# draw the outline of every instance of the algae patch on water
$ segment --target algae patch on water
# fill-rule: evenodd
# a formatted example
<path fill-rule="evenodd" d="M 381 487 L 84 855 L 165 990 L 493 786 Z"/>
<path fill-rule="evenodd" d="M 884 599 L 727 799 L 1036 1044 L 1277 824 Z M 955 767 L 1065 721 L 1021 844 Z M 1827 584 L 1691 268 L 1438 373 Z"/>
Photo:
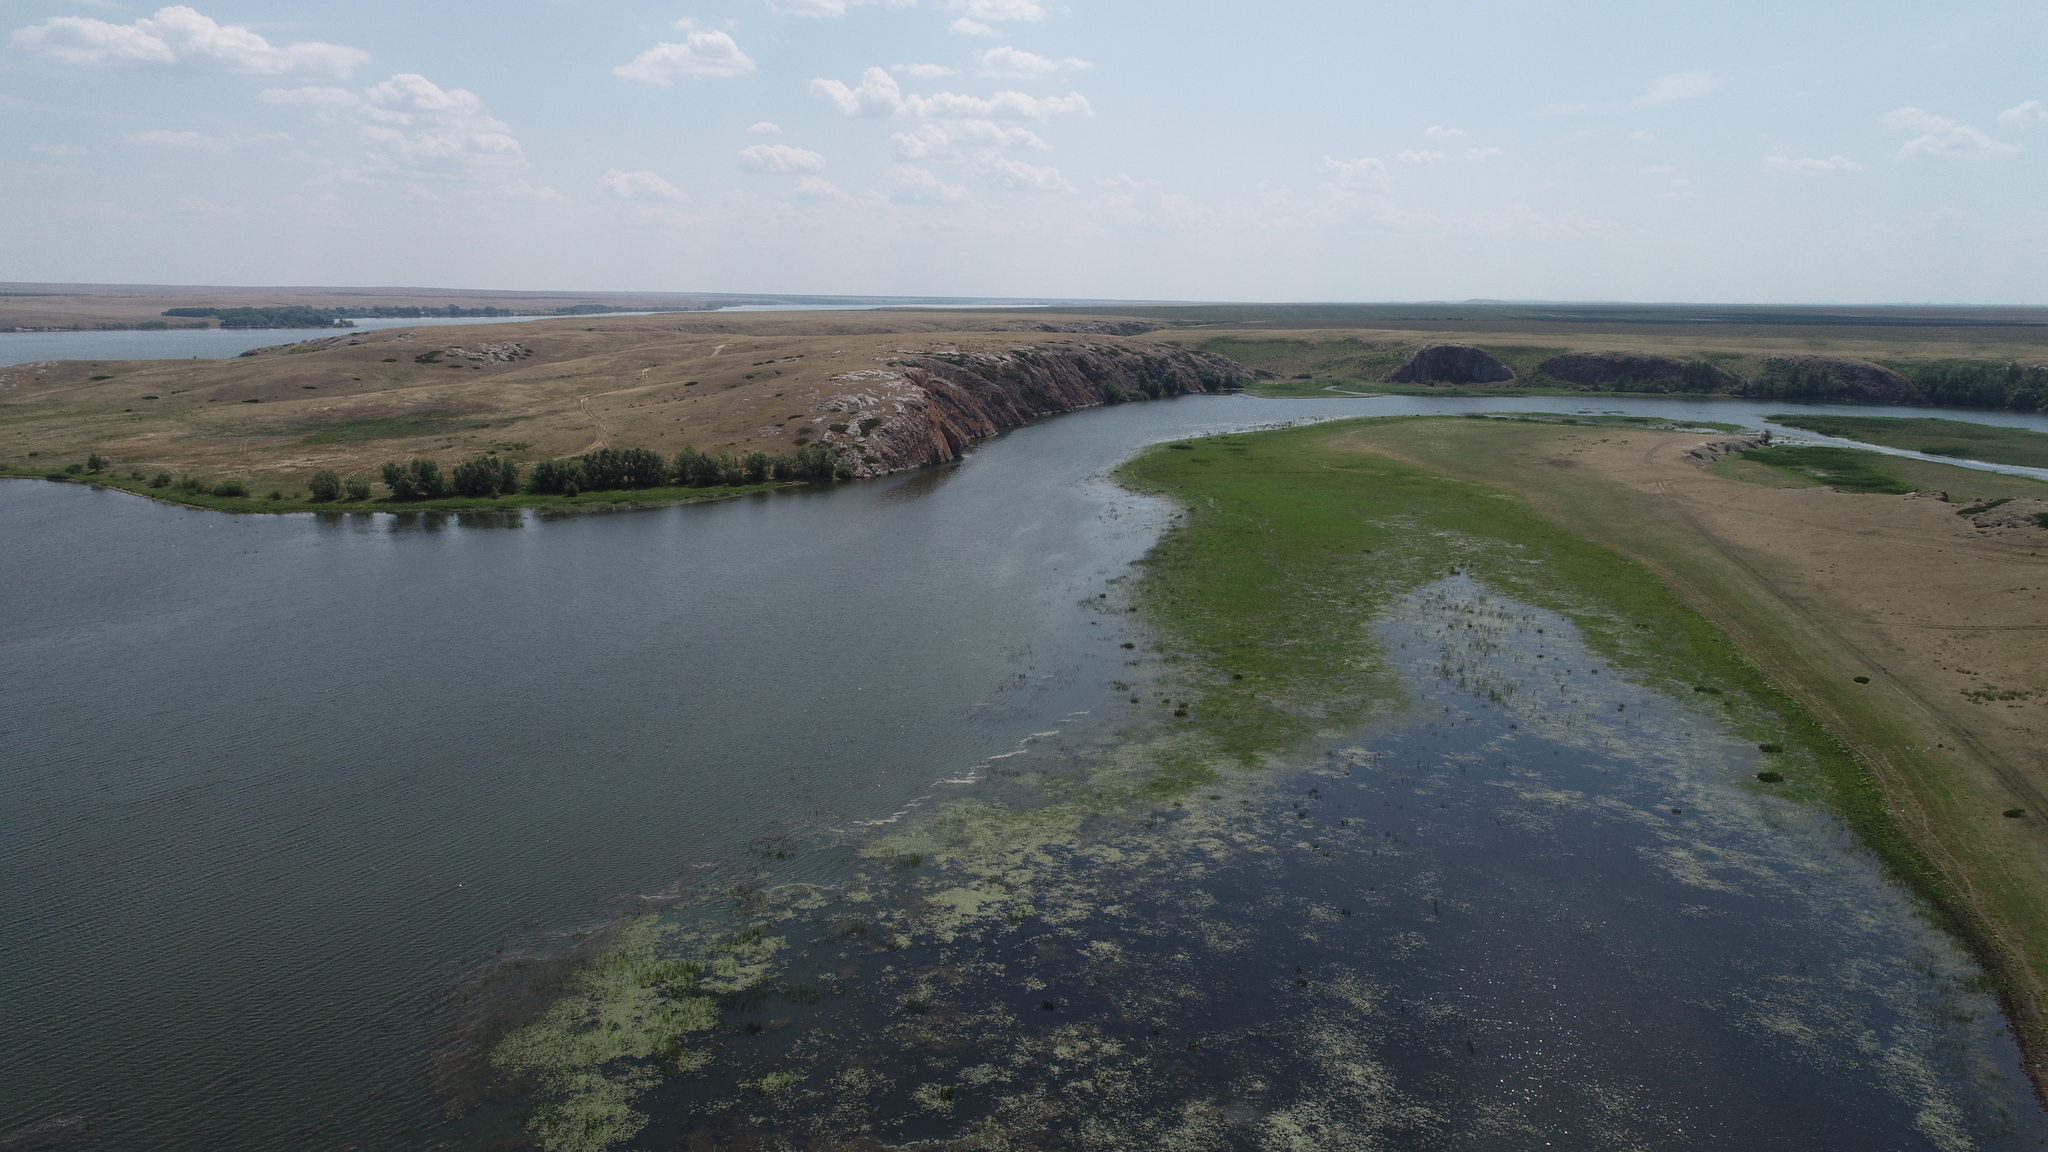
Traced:
<path fill-rule="evenodd" d="M 1539 1145 L 1685 1146 L 1710 1114 L 1723 1143 L 1794 1135 L 1950 1149 L 2031 1141 L 2042 1133 L 1976 972 L 1813 801 L 1831 796 L 1829 751 L 1717 634 L 1638 567 L 1557 533 L 1511 499 L 1380 459 L 1316 454 L 1302 431 L 1204 441 L 1137 460 L 1132 479 L 1188 508 L 1134 582 L 1155 638 L 1113 691 L 1156 706 L 1070 728 L 990 767 L 982 784 L 863 841 L 845 885 L 796 899 L 713 897 L 648 918 L 558 1006 L 499 1050 L 536 1087 L 533 1131 L 548 1148 L 890 1144 L 929 1148 L 1393 1148 Z M 1783 784 L 1756 782 L 1763 755 Z"/>

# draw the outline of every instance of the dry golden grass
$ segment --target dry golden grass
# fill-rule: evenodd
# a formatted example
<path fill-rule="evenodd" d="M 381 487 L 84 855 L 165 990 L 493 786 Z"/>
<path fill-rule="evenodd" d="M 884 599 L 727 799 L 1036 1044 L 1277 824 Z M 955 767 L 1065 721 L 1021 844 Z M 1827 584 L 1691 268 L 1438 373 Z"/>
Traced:
<path fill-rule="evenodd" d="M 674 314 L 623 318 L 567 318 L 509 325 L 441 326 L 320 335 L 290 350 L 228 360 L 57 362 L 0 368 L 0 467 L 38 470 L 101 453 L 118 468 L 240 479 L 252 487 L 297 486 L 318 469 L 368 475 L 383 461 L 428 454 L 449 462 L 496 450 L 522 462 L 581 453 L 599 446 L 781 452 L 830 425 L 835 396 L 861 389 L 860 374 L 904 354 L 1012 348 L 1021 344 L 1143 344 L 1147 338 L 1008 331 L 1055 319 L 1043 314 L 861 313 Z M 514 355 L 470 361 L 448 349 Z M 440 361 L 420 364 L 416 358 L 436 351 Z"/>
<path fill-rule="evenodd" d="M 1286 328 L 1195 323 L 1158 310 L 1162 330 L 1129 337 L 1037 331 L 1037 325 L 1073 326 L 1117 319 L 1105 313 L 902 311 L 863 312 L 689 313 L 319 334 L 279 332 L 279 341 L 309 337 L 320 346 L 225 361 L 63 362 L 0 368 L 0 468 L 39 471 L 101 453 L 122 470 L 167 471 L 292 490 L 321 468 L 362 475 L 386 460 L 429 454 L 451 461 L 495 450 L 524 463 L 602 446 L 779 452 L 831 423 L 834 397 L 861 389 L 845 375 L 878 368 L 904 353 L 995 350 L 1066 342 L 1242 350 L 1254 365 L 1284 375 L 1313 368 L 1315 382 L 1273 381 L 1317 395 L 1325 380 L 1400 356 L 1425 342 L 1464 339 L 1528 360 L 1556 350 L 1628 350 L 1752 360 L 1771 353 L 1810 352 L 1888 360 L 1962 356 L 2033 360 L 2048 354 L 2040 329 L 2025 327 L 1783 326 L 1550 323 Z M 349 303 L 330 289 L 244 290 L 240 299 L 209 289 L 124 289 L 86 297 L 9 297 L 8 308 L 80 308 L 105 318 L 140 308 L 152 315 L 175 297 L 218 303 Z M 423 352 L 511 344 L 531 350 L 531 357 L 416 363 Z M 570 298 L 475 295 L 456 302 L 557 304 Z M 380 291 L 373 302 L 408 302 Z"/>

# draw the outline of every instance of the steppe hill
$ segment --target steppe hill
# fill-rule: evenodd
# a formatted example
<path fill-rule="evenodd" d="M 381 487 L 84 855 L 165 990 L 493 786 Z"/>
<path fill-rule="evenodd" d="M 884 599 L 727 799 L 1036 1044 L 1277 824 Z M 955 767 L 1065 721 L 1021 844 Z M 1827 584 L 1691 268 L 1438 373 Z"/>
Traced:
<path fill-rule="evenodd" d="M 1914 371 L 1957 363 L 2010 374 L 2048 361 L 2048 310 L 1576 308 L 1424 306 L 1231 306 L 1048 310 L 725 313 L 696 311 L 613 317 L 579 316 L 511 324 L 278 333 L 284 343 L 229 360 L 45 361 L 0 368 L 0 469 L 38 475 L 99 454 L 117 477 L 162 471 L 296 492 L 316 470 L 374 477 L 382 462 L 424 456 L 450 464 L 491 453 L 524 465 L 607 447 L 775 454 L 826 443 L 854 474 L 871 475 L 953 458 L 972 440 L 1030 418 L 1107 402 L 1240 388 L 1276 397 L 1372 392 L 1739 391 L 1756 379 L 1833 380 L 1849 399 L 1908 401 Z M 1473 346 L 1470 354 L 1415 353 L 1444 343 Z"/>

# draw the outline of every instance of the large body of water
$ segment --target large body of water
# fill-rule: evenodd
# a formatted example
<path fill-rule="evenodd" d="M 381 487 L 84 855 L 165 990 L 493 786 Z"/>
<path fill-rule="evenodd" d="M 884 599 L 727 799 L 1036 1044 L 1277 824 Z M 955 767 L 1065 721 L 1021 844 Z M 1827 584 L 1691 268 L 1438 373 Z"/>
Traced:
<path fill-rule="evenodd" d="M 397 328 L 513 323 L 560 317 L 499 317 L 443 318 L 406 319 L 360 318 L 348 329 L 230 329 L 226 328 L 53 332 L 0 332 L 0 366 L 58 360 L 218 359 L 235 357 L 248 350 L 345 333 Z"/>
<path fill-rule="evenodd" d="M 493 954 L 601 921 L 620 899 L 761 856 L 792 831 L 884 820 L 1038 733 L 1056 732 L 1100 703 L 1123 664 L 1089 601 L 1149 547 L 1169 510 L 1105 485 L 1100 473 L 1146 442 L 1292 420 L 1429 411 L 1605 411 L 1746 423 L 1777 407 L 1734 402 L 1365 398 L 1294 401 L 1193 397 L 1076 413 L 1008 432 L 953 465 L 869 482 L 640 512 L 590 516 L 215 515 L 72 485 L 0 484 L 0 751 L 0 1029 L 0 1133 L 52 1116 L 83 1114 L 108 1148 L 482 1147 L 488 1125 L 444 1123 L 421 1073 L 449 981 Z M 1997 1028 L 1934 1075 L 1953 1098 L 1988 1076 L 2011 1107 L 2008 1136 L 2033 1140 L 2039 1121 Z M 1632 1049 L 1628 1029 L 1613 1021 L 1599 1059 L 1618 1067 L 1685 1049 L 1693 1023 L 1723 1052 L 1732 1033 L 1704 994 Z M 1895 965 L 1947 947 L 1894 898 L 1853 945 Z M 1752 918 L 1724 938 L 1754 952 L 1771 932 L 1827 935 L 1830 925 Z M 1942 1129 L 1996 1136 L 1984 1110 L 1957 1104 Z M 1861 857 L 1825 884 L 1882 891 Z M 1854 1111 L 1853 1074 L 1813 1107 Z M 1890 1147 L 1955 1146 L 1906 1134 Z M 1995 420 L 2048 429 L 2041 417 Z"/>

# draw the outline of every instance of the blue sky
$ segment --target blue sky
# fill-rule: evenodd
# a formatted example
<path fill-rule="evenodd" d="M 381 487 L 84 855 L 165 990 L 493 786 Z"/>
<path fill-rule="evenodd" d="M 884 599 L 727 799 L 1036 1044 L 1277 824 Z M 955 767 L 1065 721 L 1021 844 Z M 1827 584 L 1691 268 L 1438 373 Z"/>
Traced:
<path fill-rule="evenodd" d="M 286 0 L 222 0 L 162 9 L 107 0 L 8 0 L 0 76 L 0 279 L 1274 300 L 1556 299 L 2048 303 L 2048 4 L 1756 3 L 1117 4 L 1088 0 L 783 0 L 311 4 Z"/>

